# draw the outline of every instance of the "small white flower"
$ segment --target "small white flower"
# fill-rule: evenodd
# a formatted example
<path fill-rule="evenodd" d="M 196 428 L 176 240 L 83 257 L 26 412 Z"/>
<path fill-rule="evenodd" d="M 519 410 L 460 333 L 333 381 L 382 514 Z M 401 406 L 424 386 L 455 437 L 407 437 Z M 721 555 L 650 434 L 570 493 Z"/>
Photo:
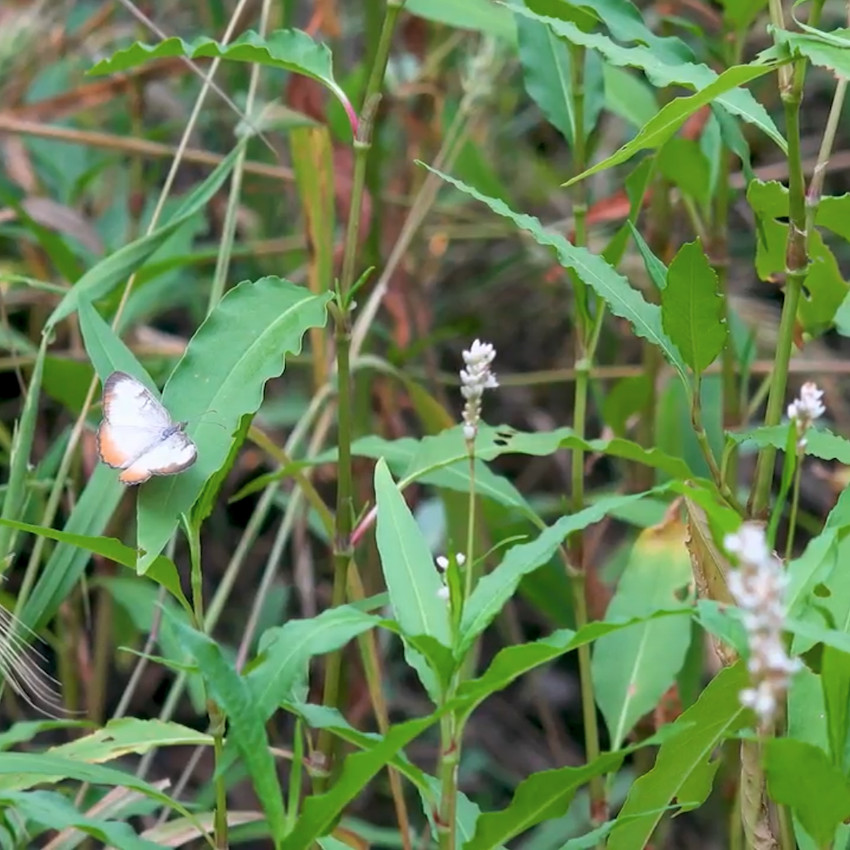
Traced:
<path fill-rule="evenodd" d="M 437 591 L 437 595 L 439 599 L 443 600 L 448 601 L 450 597 L 450 591 L 447 586 L 443 585 Z"/>
<path fill-rule="evenodd" d="M 742 622 L 748 634 L 749 656 L 747 665 L 753 685 L 740 693 L 741 704 L 753 709 L 765 727 L 769 726 L 787 690 L 790 676 L 802 667 L 800 660 L 788 656 L 783 638 L 783 628 L 785 617 L 784 592 L 789 582 L 781 563 L 768 549 L 764 528 L 758 523 L 743 523 L 737 532 L 726 536 L 724 543 L 728 552 L 738 557 L 739 568 L 731 572 L 727 579 L 727 585 L 742 613 Z"/>
<path fill-rule="evenodd" d="M 438 555 L 435 560 L 437 568 L 444 573 L 448 569 L 449 561 L 447 557 L 443 555 Z"/>
<path fill-rule="evenodd" d="M 823 393 L 814 382 L 807 382 L 801 387 L 800 396 L 789 405 L 787 411 L 789 419 L 795 424 L 799 438 L 798 445 L 801 449 L 805 447 L 804 433 L 811 427 L 815 420 L 821 417 L 825 412 L 825 407 L 822 402 Z"/>
<path fill-rule="evenodd" d="M 463 431 L 466 442 L 472 442 L 476 436 L 481 417 L 481 403 L 484 390 L 498 388 L 498 382 L 490 367 L 497 353 L 492 345 L 476 339 L 468 350 L 464 350 L 462 354 L 465 365 L 460 371 L 461 393 L 466 401 L 463 412 Z"/>
<path fill-rule="evenodd" d="M 456 562 L 458 567 L 462 567 L 466 560 L 464 553 L 458 552 L 455 557 Z"/>

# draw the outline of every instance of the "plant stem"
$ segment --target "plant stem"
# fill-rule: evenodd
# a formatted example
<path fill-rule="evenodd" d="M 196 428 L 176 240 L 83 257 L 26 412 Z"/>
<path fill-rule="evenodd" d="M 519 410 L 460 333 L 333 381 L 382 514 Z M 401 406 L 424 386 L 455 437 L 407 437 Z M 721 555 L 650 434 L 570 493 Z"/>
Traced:
<path fill-rule="evenodd" d="M 352 188 L 343 259 L 338 301 L 333 307 L 337 353 L 338 482 L 337 487 L 336 523 L 333 551 L 334 572 L 332 596 L 332 606 L 342 605 L 346 599 L 347 576 L 353 553 L 351 536 L 354 513 L 351 444 L 353 437 L 350 352 L 351 348 L 351 307 L 349 295 L 354 279 L 355 261 L 358 249 L 362 202 L 375 113 L 379 102 L 395 24 L 404 0 L 389 0 L 372 68 L 364 97 L 362 112 L 354 141 L 354 162 Z M 339 709 L 342 669 L 342 650 L 330 654 L 326 666 L 322 705 Z M 336 739 L 328 729 L 319 732 L 317 750 L 328 772 L 332 771 Z M 316 792 L 320 793 L 326 785 L 325 775 L 318 775 L 314 783 Z"/>
<path fill-rule="evenodd" d="M 215 767 L 215 791 L 214 836 L 216 850 L 228 850 L 227 793 L 224 771 L 220 770 L 222 763 L 226 722 L 224 714 L 214 700 L 208 697 L 206 702 L 210 726 L 210 732 L 213 738 Z M 189 545 L 190 565 L 190 574 L 194 627 L 201 632 L 205 632 L 200 531 L 199 524 L 185 520 L 184 527 Z"/>
<path fill-rule="evenodd" d="M 210 729 L 213 739 L 215 771 L 215 795 L 214 830 L 215 847 L 219 850 L 228 850 L 227 789 L 224 771 L 220 769 L 223 763 L 224 747 L 224 736 L 226 725 L 225 715 L 213 700 L 208 700 L 207 706 L 210 723 Z"/>
<path fill-rule="evenodd" d="M 440 774 L 441 794 L 439 815 L 437 819 L 440 850 L 454 850 L 456 842 L 457 780 L 460 752 L 459 730 L 456 716 L 451 714 L 441 719 L 441 737 Z"/>
<path fill-rule="evenodd" d="M 595 331 L 596 324 L 590 311 L 588 288 L 578 274 L 572 274 L 571 279 L 576 302 L 575 382 L 574 395 L 573 430 L 580 439 L 585 437 L 590 370 L 593 353 L 598 335 Z M 587 155 L 586 142 L 584 76 L 585 48 L 570 44 L 571 83 L 574 117 L 573 166 L 577 173 L 585 170 Z M 600 751 L 589 646 L 583 644 L 578 651 L 578 656 L 586 756 L 588 764 L 596 759 Z M 568 571 L 571 581 L 576 630 L 588 622 L 583 534 L 578 532 L 570 537 Z M 576 246 L 587 245 L 587 181 L 579 181 L 574 188 L 573 207 Z M 578 446 L 571 455 L 571 507 L 575 514 L 584 508 L 584 450 Z M 595 825 L 607 820 L 607 804 L 604 777 L 595 775 L 590 781 L 590 817 Z"/>
<path fill-rule="evenodd" d="M 767 427 L 780 423 L 786 393 L 788 369 L 793 343 L 798 306 L 808 270 L 807 217 L 800 134 L 800 110 L 807 59 L 800 59 L 789 65 L 778 68 L 779 86 L 784 111 L 788 146 L 789 222 L 786 250 L 786 289 L 780 323 L 775 359 L 764 423 Z M 755 480 L 748 507 L 750 516 L 763 517 L 768 510 L 776 453 L 776 448 L 769 446 L 760 450 L 756 467 Z M 769 0 L 771 23 L 780 30 L 784 24 L 781 0 Z M 813 3 L 809 21 L 810 26 L 817 26 L 822 4 L 821 0 Z"/>

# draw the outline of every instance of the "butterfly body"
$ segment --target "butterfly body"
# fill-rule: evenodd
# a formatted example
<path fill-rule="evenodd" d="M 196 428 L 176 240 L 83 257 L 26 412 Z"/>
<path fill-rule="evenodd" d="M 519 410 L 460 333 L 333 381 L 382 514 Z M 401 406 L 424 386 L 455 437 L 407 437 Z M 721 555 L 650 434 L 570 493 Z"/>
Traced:
<path fill-rule="evenodd" d="M 119 480 L 128 485 L 144 483 L 153 475 L 168 475 L 177 473 L 191 466 L 197 458 L 197 447 L 184 431 L 186 423 L 173 421 L 168 411 L 147 387 L 135 378 L 123 372 L 113 372 L 103 385 L 103 420 L 98 428 L 97 441 L 99 454 L 105 464 L 121 470 Z"/>

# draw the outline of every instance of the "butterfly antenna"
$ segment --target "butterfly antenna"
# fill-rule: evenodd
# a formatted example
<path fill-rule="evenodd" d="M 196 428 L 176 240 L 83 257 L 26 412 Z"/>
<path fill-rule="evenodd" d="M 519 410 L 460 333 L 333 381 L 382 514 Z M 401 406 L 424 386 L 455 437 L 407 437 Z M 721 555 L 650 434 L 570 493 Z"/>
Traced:
<path fill-rule="evenodd" d="M 0 605 L 0 675 L 16 694 L 35 710 L 54 719 L 61 719 L 70 713 L 63 705 L 61 695 L 61 684 L 46 671 L 47 659 L 30 641 L 40 641 L 37 635 L 4 606 Z"/>

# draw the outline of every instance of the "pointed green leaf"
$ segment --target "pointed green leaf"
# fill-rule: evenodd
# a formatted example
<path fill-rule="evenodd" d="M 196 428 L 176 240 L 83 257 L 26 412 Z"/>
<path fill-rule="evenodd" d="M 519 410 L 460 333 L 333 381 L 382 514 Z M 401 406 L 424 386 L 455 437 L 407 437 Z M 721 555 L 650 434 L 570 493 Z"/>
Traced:
<path fill-rule="evenodd" d="M 119 283 L 126 281 L 127 277 L 141 266 L 172 234 L 207 204 L 227 179 L 242 145 L 240 142 L 205 180 L 180 205 L 171 219 L 148 235 L 124 246 L 100 261 L 79 278 L 54 310 L 47 322 L 46 331 L 50 331 L 57 324 L 76 310 L 81 301 L 93 301 L 106 295 Z"/>
<path fill-rule="evenodd" d="M 137 569 L 145 572 L 175 531 L 180 514 L 188 512 L 202 491 L 206 481 L 218 471 L 230 455 L 233 434 L 243 416 L 255 413 L 261 404 L 266 381 L 281 374 L 284 367 L 284 354 L 300 352 L 303 336 L 309 327 L 324 326 L 329 295 L 314 296 L 306 289 L 276 277 L 266 277 L 254 282 L 244 282 L 227 292 L 194 335 L 163 391 L 163 401 L 175 420 L 188 422 L 186 432 L 198 446 L 197 462 L 182 474 L 152 480 L 141 486 L 138 501 L 138 546 L 146 553 L 140 558 Z"/>
<path fill-rule="evenodd" d="M 691 637 L 691 623 L 685 618 L 662 618 L 645 622 L 599 639 L 593 649 L 592 672 L 596 699 L 608 727 L 612 750 L 618 750 L 639 718 L 652 709 L 673 683 L 684 662 Z M 691 564 L 685 544 L 686 529 L 679 523 L 673 522 L 644 530 L 635 543 L 605 615 L 605 620 L 618 620 L 649 615 L 656 610 L 689 607 L 689 603 L 678 596 L 692 581 Z"/>
<path fill-rule="evenodd" d="M 554 248 L 562 265 L 572 271 L 604 300 L 613 314 L 630 322 L 636 334 L 657 346 L 687 384 L 686 367 L 679 353 L 662 329 L 660 309 L 657 305 L 646 302 L 641 293 L 601 257 L 571 243 L 561 235 L 545 231 L 538 219 L 532 216 L 514 212 L 500 200 L 486 196 L 466 184 L 430 167 L 424 166 L 444 180 L 470 196 L 484 203 L 496 213 L 513 221 L 521 229 L 531 234 L 539 244 Z"/>
<path fill-rule="evenodd" d="M 156 719 L 142 719 L 126 717 L 109 721 L 103 728 L 64 744 L 55 746 L 48 750 L 50 755 L 91 763 L 99 763 L 123 757 L 129 753 L 142 754 L 159 747 L 172 746 L 213 746 L 212 736 L 175 722 Z"/>
<path fill-rule="evenodd" d="M 765 108 L 747 91 L 738 87 L 774 70 L 775 60 L 735 66 L 718 75 L 705 65 L 687 61 L 683 56 L 641 44 L 634 46 L 624 46 L 598 32 L 586 33 L 571 22 L 537 14 L 522 6 L 511 5 L 513 12 L 538 20 L 551 27 L 556 34 L 572 43 L 597 51 L 612 65 L 640 68 L 656 87 L 663 88 L 672 85 L 685 85 L 697 92 L 689 97 L 675 99 L 641 130 L 637 138 L 604 163 L 593 167 L 574 179 L 582 179 L 600 168 L 607 167 L 629 147 L 630 151 L 616 161 L 623 161 L 644 146 L 655 147 L 670 137 L 687 118 L 703 105 L 715 101 L 731 113 L 758 127 L 785 151 L 785 141 Z"/>
<path fill-rule="evenodd" d="M 244 62 L 300 73 L 322 83 L 345 102 L 345 96 L 333 76 L 331 52 L 327 46 L 317 43 L 305 32 L 295 29 L 285 30 L 274 30 L 264 37 L 251 30 L 242 33 L 238 38 L 226 45 L 207 37 L 200 37 L 188 42 L 176 37 L 168 38 L 154 45 L 138 42 L 95 64 L 88 73 L 95 75 L 128 70 L 151 59 L 181 56 L 193 59 L 212 58 Z"/>
<path fill-rule="evenodd" d="M 269 823 L 269 828 L 277 846 L 285 830 L 285 817 L 282 792 L 274 759 L 271 753 L 265 727 L 265 719 L 261 714 L 248 684 L 223 657 L 220 648 L 208 637 L 174 618 L 169 618 L 174 630 L 181 637 L 188 652 L 195 658 L 209 690 L 210 696 L 227 716 L 228 726 L 228 740 L 234 743 L 252 779 L 254 790 L 260 801 Z"/>
<path fill-rule="evenodd" d="M 0 516 L 4 521 L 22 516 L 26 496 L 26 484 L 32 462 L 32 447 L 35 434 L 41 394 L 43 369 L 48 343 L 51 335 L 45 331 L 35 360 L 21 416 L 15 426 L 9 460 L 9 471 Z M 11 562 L 7 557 L 11 554 L 14 538 L 12 525 L 5 524 L 0 527 L 0 576 Z"/>
<path fill-rule="evenodd" d="M 518 15 L 516 19 L 520 62 L 522 66 L 524 85 L 529 96 L 538 105 L 548 121 L 564 136 L 571 148 L 576 130 L 571 79 L 571 61 L 566 43 L 557 37 L 551 29 L 537 20 Z"/>
<path fill-rule="evenodd" d="M 439 595 L 442 582 L 424 536 L 398 490 L 384 461 L 379 461 L 375 470 L 375 487 L 378 517 L 376 535 L 385 581 L 395 615 L 403 634 L 409 636 L 427 635 L 445 646 L 450 646 L 449 623 L 446 603 Z"/>
<path fill-rule="evenodd" d="M 90 550 L 67 544 L 61 543 L 52 551 L 27 602 L 19 617 L 31 628 L 36 630 L 54 615 L 62 602 L 70 593 L 84 572 L 91 556 Z M 126 489 L 117 479 L 114 470 L 99 464 L 85 486 L 64 527 L 64 533 L 94 536 L 102 533 L 113 514 Z"/>
<path fill-rule="evenodd" d="M 0 519 L 0 524 L 81 548 L 134 570 L 139 553 L 114 538 L 80 535 L 45 527 Z M 180 579 L 174 563 L 164 556 L 159 555 L 152 561 L 148 575 L 168 590 L 187 611 L 191 611 L 191 607 L 186 599 L 181 587 Z"/>
<path fill-rule="evenodd" d="M 42 790 L 30 792 L 0 792 L 0 804 L 5 809 L 9 808 L 18 817 L 49 831 L 71 829 L 77 830 L 117 850 L 156 850 L 161 846 L 138 836 L 128 824 L 84 815 L 77 810 L 69 799 L 60 793 Z"/>
<path fill-rule="evenodd" d="M 592 778 L 617 770 L 626 754 L 622 753 L 604 753 L 589 764 L 579 767 L 566 767 L 536 772 L 519 784 L 508 807 L 500 811 L 482 813 L 478 820 L 473 838 L 465 844 L 463 850 L 494 850 L 501 847 L 512 838 L 546 820 L 563 817 L 579 788 Z"/>
<path fill-rule="evenodd" d="M 666 333 L 678 348 L 683 358 L 695 373 L 700 374 L 717 358 L 726 343 L 728 328 L 725 321 L 725 306 L 716 273 L 708 262 L 700 243 L 696 241 L 682 246 L 669 266 L 666 286 L 662 293 L 662 323 Z"/>
<path fill-rule="evenodd" d="M 765 769 L 768 791 L 773 801 L 790 807 L 805 829 L 815 840 L 820 847 L 829 846 L 836 828 L 850 816 L 850 783 L 842 771 L 832 763 L 826 753 L 820 748 L 805 742 L 788 738 L 781 739 L 771 738 L 765 742 Z"/>
<path fill-rule="evenodd" d="M 381 742 L 369 750 L 349 755 L 345 760 L 341 773 L 330 790 L 321 795 L 308 797 L 304 802 L 293 830 L 284 840 L 281 850 L 307 850 L 317 838 L 328 833 L 345 807 L 400 750 L 439 719 L 439 715 L 435 714 L 427 717 L 393 725 Z"/>
<path fill-rule="evenodd" d="M 615 510 L 639 500 L 650 493 L 638 493 L 621 496 L 603 497 L 592 505 L 574 514 L 562 517 L 551 526 L 545 529 L 532 541 L 515 545 L 508 551 L 499 565 L 489 573 L 481 578 L 464 606 L 460 630 L 461 634 L 460 643 L 456 651 L 460 657 L 497 615 L 512 596 L 524 576 L 547 563 L 570 534 L 601 520 Z M 651 493 L 663 492 L 664 488 L 659 488 Z M 629 612 L 628 616 L 639 612 Z"/>
<path fill-rule="evenodd" d="M 263 720 L 268 719 L 283 701 L 298 701 L 301 697 L 300 691 L 306 687 L 309 661 L 313 657 L 340 649 L 353 639 L 382 622 L 379 618 L 347 605 L 327 610 L 310 619 L 291 620 L 280 627 L 271 628 L 264 633 L 260 643 L 261 659 L 246 676 Z"/>
<path fill-rule="evenodd" d="M 742 662 L 721 671 L 704 690 L 697 701 L 672 724 L 674 732 L 681 730 L 661 746 L 653 768 L 632 785 L 608 842 L 608 850 L 628 850 L 645 846 L 668 806 L 676 798 L 685 803 L 700 802 L 694 799 L 686 800 L 679 797 L 687 787 L 694 787 L 693 778 L 704 773 L 711 763 L 719 744 L 746 724 L 747 714 L 740 703 L 739 692 L 748 685 L 748 674 Z"/>

